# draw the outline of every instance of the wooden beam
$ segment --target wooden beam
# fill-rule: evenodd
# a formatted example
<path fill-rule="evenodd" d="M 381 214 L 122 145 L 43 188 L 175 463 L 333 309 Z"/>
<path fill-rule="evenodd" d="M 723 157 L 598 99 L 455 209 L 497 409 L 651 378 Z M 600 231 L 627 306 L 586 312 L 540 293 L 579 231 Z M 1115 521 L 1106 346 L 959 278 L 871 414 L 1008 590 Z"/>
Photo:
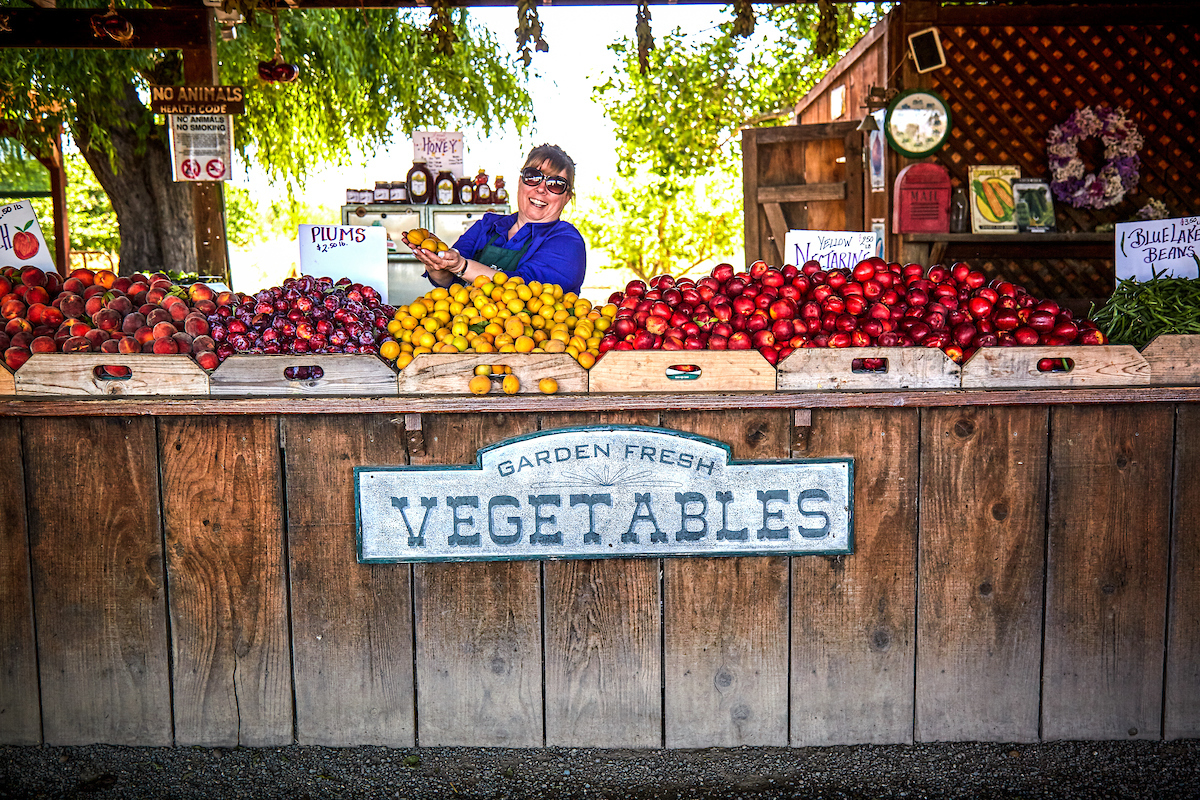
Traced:
<path fill-rule="evenodd" d="M 758 145 L 803 141 L 811 141 L 840 138 L 857 129 L 860 120 L 844 122 L 810 124 L 802 125 L 788 125 L 754 129 Z M 743 135 L 748 129 L 743 129 Z"/>
<path fill-rule="evenodd" d="M 763 186 L 758 188 L 757 199 L 759 203 L 784 203 L 841 200 L 845 199 L 847 195 L 847 188 L 844 182 L 835 183 L 821 183 L 779 186 Z"/>
<path fill-rule="evenodd" d="M 1144 25 L 1178 25 L 1184 10 L 1178 5 L 1132 3 L 1123 5 L 1092 5 L 1076 6 L 1056 5 L 944 6 L 937 9 L 935 24 L 941 26 L 983 27 L 1002 26 L 1022 27 L 1049 26 L 1077 27 L 1081 26 Z"/>
<path fill-rule="evenodd" d="M 55 240 L 55 265 L 59 274 L 65 277 L 69 270 L 70 243 L 66 191 L 67 180 L 61 142 L 61 129 L 57 129 L 48 139 L 48 151 L 45 157 L 39 156 L 38 160 L 48 169 L 50 175 L 53 210 L 53 229 Z"/>
<path fill-rule="evenodd" d="M 2 8 L 0 12 L 0 48 L 125 49 L 174 49 L 201 48 L 205 46 L 209 13 L 207 9 L 121 9 L 119 14 L 133 25 L 134 36 L 129 42 L 122 44 L 106 35 L 97 37 L 91 26 L 92 17 L 105 14 L 105 9 L 60 9 L 56 8 L 22 9 Z"/>

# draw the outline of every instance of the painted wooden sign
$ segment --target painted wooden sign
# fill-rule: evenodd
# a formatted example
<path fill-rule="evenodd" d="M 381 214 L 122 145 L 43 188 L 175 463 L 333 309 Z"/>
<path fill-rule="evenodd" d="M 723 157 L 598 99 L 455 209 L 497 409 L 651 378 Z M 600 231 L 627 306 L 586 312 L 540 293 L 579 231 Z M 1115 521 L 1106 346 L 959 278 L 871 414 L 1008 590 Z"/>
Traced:
<path fill-rule="evenodd" d="M 479 451 L 475 466 L 359 467 L 355 469 L 359 562 L 399 562 L 631 557 L 838 554 L 852 553 L 853 459 L 734 461 L 726 444 L 665 429 L 628 426 L 567 428 L 510 440 Z"/>
<path fill-rule="evenodd" d="M 160 114 L 216 115 L 241 114 L 245 113 L 245 94 L 243 86 L 156 86 L 150 86 L 150 103 L 152 112 Z"/>

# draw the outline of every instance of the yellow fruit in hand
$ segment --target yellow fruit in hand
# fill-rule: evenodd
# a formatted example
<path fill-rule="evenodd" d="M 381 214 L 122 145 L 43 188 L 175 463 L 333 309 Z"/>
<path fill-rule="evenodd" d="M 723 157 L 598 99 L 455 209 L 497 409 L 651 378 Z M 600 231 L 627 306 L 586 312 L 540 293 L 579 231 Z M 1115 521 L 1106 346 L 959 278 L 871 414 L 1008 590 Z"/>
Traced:
<path fill-rule="evenodd" d="M 558 390 L 558 383 L 554 378 L 548 377 L 540 380 L 538 386 L 539 390 L 544 394 L 555 394 Z"/>
<path fill-rule="evenodd" d="M 503 379 L 502 386 L 504 393 L 510 395 L 515 394 L 519 391 L 520 387 L 519 379 L 514 375 L 509 374 Z"/>
<path fill-rule="evenodd" d="M 490 392 L 491 386 L 491 380 L 489 376 L 483 375 L 476 375 L 470 379 L 468 387 L 471 392 L 476 395 L 484 395 Z"/>

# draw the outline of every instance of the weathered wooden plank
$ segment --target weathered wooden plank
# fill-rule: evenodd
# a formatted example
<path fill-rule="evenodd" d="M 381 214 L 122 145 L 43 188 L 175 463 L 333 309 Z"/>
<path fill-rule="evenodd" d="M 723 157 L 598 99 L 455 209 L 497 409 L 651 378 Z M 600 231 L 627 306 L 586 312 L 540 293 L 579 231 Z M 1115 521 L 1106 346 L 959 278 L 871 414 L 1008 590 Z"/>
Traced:
<path fill-rule="evenodd" d="M 229 746 L 275 746 L 293 742 L 292 688 L 284 556 L 282 492 L 277 417 L 162 418 L 158 424 L 171 614 L 176 743 L 182 745 Z"/>
<path fill-rule="evenodd" d="M 0 470 L 0 744 L 11 745 L 41 744 L 42 739 L 31 581 L 29 544 L 25 505 L 26 497 L 21 441 L 21 424 L 18 419 L 0 419 L 0 462 L 8 466 Z"/>
<path fill-rule="evenodd" d="M 415 743 L 410 569 L 404 565 L 369 565 L 356 562 L 354 466 L 403 464 L 406 458 L 403 419 L 393 415 L 366 415 L 354 418 L 329 416 L 283 418 L 288 524 L 288 544 L 297 743 L 330 746 L 375 745 L 411 748 Z"/>
<path fill-rule="evenodd" d="M 305 354 L 301 355 L 234 355 L 223 361 L 211 375 L 210 388 L 212 396 L 259 395 L 272 394 L 290 396 L 381 396 L 396 395 L 396 371 L 374 354 Z M 319 377 L 289 379 L 289 368 L 319 368 Z"/>
<path fill-rule="evenodd" d="M 0 35 L 0 48 L 100 48 L 119 49 L 150 48 L 173 49 L 203 47 L 206 41 L 205 33 L 209 24 L 205 9 L 146 9 L 120 8 L 119 14 L 132 25 L 134 36 L 128 43 L 120 44 L 108 36 L 96 37 L 91 24 L 91 17 L 104 14 L 104 9 L 60 9 L 56 8 L 24 9 L 18 8 L 5 10 L 6 24 Z"/>
<path fill-rule="evenodd" d="M 546 649 L 546 745 L 566 747 L 656 747 L 661 745 L 661 689 L 659 559 L 607 559 L 545 563 Z"/>
<path fill-rule="evenodd" d="M 854 457 L 855 463 L 854 555 L 834 557 L 797 557 L 792 559 L 791 744 L 795 746 L 822 746 L 859 743 L 911 743 L 913 734 L 913 667 L 915 655 L 916 563 L 919 411 L 897 410 L 814 411 L 808 436 L 796 438 L 803 446 L 792 454 L 798 457 Z"/>
<path fill-rule="evenodd" d="M 1042 716 L 1042 739 L 1159 738 L 1161 725 L 1171 465 L 1170 461 L 1173 407 L 1062 407 L 1051 410 L 1050 478 Z"/>
<path fill-rule="evenodd" d="M 519 394 L 539 394 L 539 381 L 547 377 L 556 379 L 560 394 L 588 392 L 588 372 L 568 353 L 506 354 L 502 353 L 482 354 L 469 353 L 447 354 L 430 353 L 416 356 L 411 363 L 400 372 L 398 379 L 398 390 L 401 395 L 467 394 L 469 382 L 477 365 L 508 365 L 520 383 Z M 500 393 L 500 384 L 494 383 L 492 391 Z"/>
<path fill-rule="evenodd" d="M 776 384 L 776 370 L 758 351 L 664 351 L 660 350 L 626 351 L 609 350 L 589 372 L 590 392 L 774 392 Z M 697 366 L 699 370 L 681 371 L 676 368 Z"/>
<path fill-rule="evenodd" d="M 544 744 L 543 720 L 540 567 L 537 562 L 487 562 L 414 565 L 418 741 L 423 746 L 480 746 L 535 747 Z M 477 449 L 513 436 L 536 432 L 537 418 L 530 414 L 492 414 L 488 415 L 427 415 L 422 419 L 427 456 L 409 458 L 414 463 L 462 464 L 474 462 Z"/>
<path fill-rule="evenodd" d="M 852 348 L 803 348 L 796 350 L 777 364 L 777 382 L 779 391 L 819 391 L 838 390 L 877 391 L 905 389 L 955 389 L 960 385 L 960 367 L 939 349 L 919 347 L 858 347 Z M 884 361 L 880 371 L 867 371 L 862 363 L 866 358 Z"/>
<path fill-rule="evenodd" d="M 758 188 L 757 197 L 759 204 L 774 203 L 813 202 L 819 201 L 842 200 L 846 198 L 847 188 L 845 182 L 831 182 L 776 186 L 762 186 Z"/>
<path fill-rule="evenodd" d="M 52 395 L 118 397 L 161 395 L 171 396 L 188 395 L 209 395 L 209 375 L 188 355 L 73 353 L 39 353 L 31 357 L 15 376 L 15 391 L 18 396 Z M 127 377 L 115 378 L 96 370 L 104 366 L 123 366 L 131 372 Z"/>
<path fill-rule="evenodd" d="M 29 528 L 45 742 L 54 745 L 79 745 L 98 742 L 133 745 L 170 745 L 171 720 L 166 606 L 154 423 L 150 418 L 39 418 L 24 421 Z"/>
<path fill-rule="evenodd" d="M 1151 376 L 1150 366 L 1131 345 L 1087 346 L 986 347 L 980 349 L 962 367 L 961 379 L 963 389 L 1090 387 L 1105 387 L 1149 385 Z M 1040 372 L 1038 363 L 1046 359 L 1070 359 L 1074 368 L 1063 372 Z"/>
<path fill-rule="evenodd" d="M 780 557 L 740 557 L 736 558 L 664 559 L 665 719 L 666 747 L 695 747 L 788 744 L 788 559 Z M 663 413 L 662 426 L 701 435 L 729 444 L 735 459 L 760 459 L 788 457 L 791 424 L 786 413 L 753 409 L 720 413 Z"/>
<path fill-rule="evenodd" d="M 1179 405 L 1176 420 L 1171 557 L 1170 597 L 1167 636 L 1165 684 L 1164 739 L 1200 738 L 1200 625 L 1196 624 L 1200 616 L 1200 404 Z"/>
<path fill-rule="evenodd" d="M 1200 385 L 1200 335 L 1160 335 L 1150 342 L 1141 352 L 1144 359 L 1149 363 L 1151 371 L 1150 383 L 1154 385 Z"/>
<path fill-rule="evenodd" d="M 915 738 L 919 741 L 976 741 L 1029 742 L 1038 740 L 1048 427 L 1048 410 L 1036 407 L 963 408 L 922 411 L 920 519 L 917 637 Z"/>

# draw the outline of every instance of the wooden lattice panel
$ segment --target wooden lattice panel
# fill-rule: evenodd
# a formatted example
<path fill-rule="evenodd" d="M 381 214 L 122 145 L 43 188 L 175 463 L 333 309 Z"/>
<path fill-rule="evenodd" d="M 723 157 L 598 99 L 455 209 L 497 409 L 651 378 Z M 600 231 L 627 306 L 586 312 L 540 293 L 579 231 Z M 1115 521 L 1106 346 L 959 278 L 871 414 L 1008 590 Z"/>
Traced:
<path fill-rule="evenodd" d="M 1045 143 L 1048 132 L 1080 107 L 1104 105 L 1126 109 L 1144 136 L 1139 187 L 1120 204 L 1106 209 L 1078 209 L 1056 199 L 1057 223 L 1062 232 L 1095 230 L 1098 225 L 1128 219 L 1151 198 L 1161 199 L 1174 216 L 1200 215 L 1200 172 L 1197 168 L 1200 94 L 1200 26 L 1014 27 L 942 27 L 941 34 L 949 66 L 932 74 L 934 88 L 947 98 L 954 119 L 949 141 L 936 158 L 965 186 L 969 165 L 1006 164 L 1019 166 L 1025 176 L 1050 178 Z M 1063 259 L 995 261 L 986 266 L 1048 297 L 1104 297 L 1112 292 L 1114 277 L 1112 262 Z M 1103 159 L 1101 145 L 1093 139 L 1080 147 L 1089 169 L 1098 169 Z"/>

